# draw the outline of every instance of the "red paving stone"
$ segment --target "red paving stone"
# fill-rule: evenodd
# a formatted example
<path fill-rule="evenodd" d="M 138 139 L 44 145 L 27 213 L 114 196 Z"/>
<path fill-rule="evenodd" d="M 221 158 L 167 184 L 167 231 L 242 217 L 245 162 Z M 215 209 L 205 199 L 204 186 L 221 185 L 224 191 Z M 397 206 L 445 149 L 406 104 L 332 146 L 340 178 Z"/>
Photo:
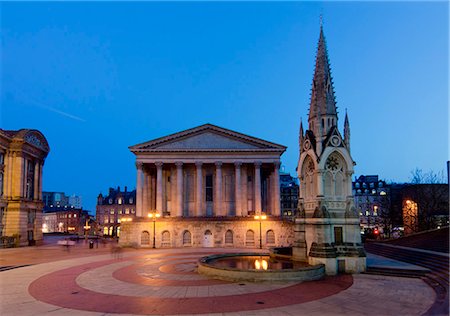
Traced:
<path fill-rule="evenodd" d="M 324 280 L 300 283 L 279 289 L 262 292 L 236 295 L 205 297 L 172 298 L 150 297 L 139 297 L 122 295 L 102 294 L 79 286 L 76 282 L 76 278 L 83 272 L 118 262 L 117 260 L 112 259 L 85 264 L 61 270 L 42 276 L 31 283 L 28 289 L 29 293 L 38 300 L 47 303 L 62 307 L 80 310 L 107 313 L 125 313 L 153 315 L 158 314 L 177 314 L 216 313 L 247 311 L 278 307 L 309 302 L 336 294 L 350 287 L 353 282 L 352 275 L 343 275 L 332 277 L 326 277 Z M 140 278 L 132 280 L 140 284 L 144 284 Z M 171 257 L 162 254 L 154 257 Z"/>
<path fill-rule="evenodd" d="M 113 272 L 113 277 L 118 280 L 129 283 L 133 283 L 138 284 L 154 286 L 198 286 L 207 285 L 224 284 L 228 284 L 232 282 L 228 282 L 219 280 L 173 280 L 157 278 L 152 278 L 146 277 L 141 275 L 138 271 L 144 264 L 137 264 L 135 265 L 131 265 L 126 267 L 120 268 Z M 196 274 L 194 273 L 188 273 L 191 274 Z M 196 260 L 191 262 L 196 262 Z"/>

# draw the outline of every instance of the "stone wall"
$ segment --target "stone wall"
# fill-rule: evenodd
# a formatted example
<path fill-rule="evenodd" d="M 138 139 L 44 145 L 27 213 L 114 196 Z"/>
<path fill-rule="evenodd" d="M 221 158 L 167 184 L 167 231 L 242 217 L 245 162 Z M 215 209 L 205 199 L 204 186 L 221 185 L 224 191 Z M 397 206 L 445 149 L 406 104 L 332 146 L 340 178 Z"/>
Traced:
<path fill-rule="evenodd" d="M 251 217 L 241 218 L 216 218 L 164 218 L 158 219 L 154 224 L 151 220 L 141 219 L 131 222 L 125 222 L 121 224 L 121 229 L 119 243 L 123 246 L 153 247 L 153 224 L 155 229 L 155 248 L 168 247 L 238 247 L 259 248 L 260 244 L 260 222 Z M 264 248 L 293 245 L 294 240 L 293 223 L 276 219 L 269 218 L 261 222 L 262 247 Z"/>

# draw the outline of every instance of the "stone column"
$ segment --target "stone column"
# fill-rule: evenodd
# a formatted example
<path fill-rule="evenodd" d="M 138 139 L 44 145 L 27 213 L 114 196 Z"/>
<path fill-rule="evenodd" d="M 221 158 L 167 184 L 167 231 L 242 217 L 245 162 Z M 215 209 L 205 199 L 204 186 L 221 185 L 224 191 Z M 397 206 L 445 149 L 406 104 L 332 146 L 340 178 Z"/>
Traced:
<path fill-rule="evenodd" d="M 241 178 L 241 167 L 242 163 L 240 162 L 235 162 L 235 211 L 235 215 L 238 216 L 242 216 L 242 197 Z"/>
<path fill-rule="evenodd" d="M 177 173 L 177 180 L 176 185 L 177 183 L 176 190 L 176 216 L 180 217 L 183 216 L 183 162 L 176 162 L 175 165 L 176 165 Z"/>
<path fill-rule="evenodd" d="M 222 172 L 221 165 L 222 167 L 222 162 L 216 162 L 215 164 L 216 168 L 215 187 L 215 198 L 214 196 L 215 205 L 214 210 L 215 216 L 223 216 L 222 211 L 223 207 L 222 202 Z"/>
<path fill-rule="evenodd" d="M 159 214 L 162 215 L 163 211 L 163 174 L 162 170 L 163 166 L 163 162 L 155 162 L 156 167 L 157 171 L 156 180 L 156 209 Z"/>
<path fill-rule="evenodd" d="M 241 166 L 242 179 L 241 186 L 242 190 L 241 195 L 241 207 L 243 217 L 248 215 L 248 178 L 247 167 L 245 164 L 242 168 Z"/>
<path fill-rule="evenodd" d="M 272 215 L 277 216 L 281 216 L 280 199 L 280 189 L 279 176 L 279 172 L 280 162 L 278 161 L 274 163 L 273 184 L 272 188 L 274 189 L 273 194 L 274 204 L 273 202 L 274 208 L 272 212 Z"/>
<path fill-rule="evenodd" d="M 39 200 L 43 201 L 42 190 L 43 186 L 42 188 L 43 171 L 44 161 L 40 164 L 39 171 L 39 190 L 38 192 L 39 196 Z"/>
<path fill-rule="evenodd" d="M 196 216 L 203 216 L 205 215 L 202 209 L 203 193 L 203 183 L 202 162 L 197 162 L 195 163 L 196 167 Z"/>
<path fill-rule="evenodd" d="M 254 164 L 255 168 L 254 187 L 254 192 L 255 210 L 255 214 L 261 214 L 262 205 L 261 202 L 261 162 L 255 162 Z"/>
<path fill-rule="evenodd" d="M 141 162 L 136 162 L 137 174 L 136 196 L 136 216 L 138 217 L 142 217 L 143 215 L 142 203 L 143 199 L 142 195 L 143 195 L 142 189 L 143 163 Z"/>
<path fill-rule="evenodd" d="M 353 172 L 349 171 L 348 170 L 345 174 L 344 183 L 347 187 L 346 188 L 346 192 L 344 192 L 345 196 L 350 197 L 352 197 L 352 180 L 351 182 Z"/>
<path fill-rule="evenodd" d="M 143 171 L 143 184 L 142 203 L 142 216 L 146 217 L 149 211 L 150 211 L 149 204 L 149 177 L 148 173 L 144 168 Z"/>
<path fill-rule="evenodd" d="M 38 200 L 39 198 L 39 164 L 36 160 L 34 168 L 34 183 L 33 190 L 34 190 L 33 194 L 33 198 L 34 200 Z"/>

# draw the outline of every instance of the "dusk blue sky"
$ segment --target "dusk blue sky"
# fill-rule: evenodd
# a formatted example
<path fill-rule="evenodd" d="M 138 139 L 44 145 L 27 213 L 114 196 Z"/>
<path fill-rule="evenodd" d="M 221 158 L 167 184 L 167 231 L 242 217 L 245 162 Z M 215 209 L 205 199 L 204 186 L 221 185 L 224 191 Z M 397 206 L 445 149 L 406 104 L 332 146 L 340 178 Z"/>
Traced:
<path fill-rule="evenodd" d="M 339 126 L 341 133 L 346 108 L 350 119 L 352 156 L 356 162 L 355 175 L 376 174 L 388 181 L 404 182 L 409 180 L 411 171 L 416 168 L 438 172 L 444 170 L 448 155 L 448 68 L 448 3 L 396 2 L 369 3 L 365 2 L 135 2 L 131 3 L 115 2 L 1 2 L 1 102 L 0 127 L 6 129 L 34 128 L 40 130 L 48 140 L 51 150 L 44 167 L 44 190 L 82 195 L 84 209 L 95 210 L 96 196 L 101 192 L 105 194 L 110 186 L 134 189 L 136 178 L 134 155 L 128 150 L 129 146 L 207 123 L 213 124 L 287 146 L 282 159 L 285 170 L 294 175 L 298 157 L 298 134 L 300 117 L 306 127 L 319 29 L 319 16 L 323 12 L 325 33 L 332 70 L 339 114 Z"/>

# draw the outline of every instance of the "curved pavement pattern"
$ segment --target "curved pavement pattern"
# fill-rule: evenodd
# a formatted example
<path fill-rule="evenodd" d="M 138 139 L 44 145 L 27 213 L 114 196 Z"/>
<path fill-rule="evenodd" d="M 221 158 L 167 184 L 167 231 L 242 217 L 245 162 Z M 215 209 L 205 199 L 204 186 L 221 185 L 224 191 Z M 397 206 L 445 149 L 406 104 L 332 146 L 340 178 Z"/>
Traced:
<path fill-rule="evenodd" d="M 6 271 L 0 273 L 1 290 L 1 315 L 99 315 L 112 314 L 155 315 L 206 314 L 229 315 L 332 315 L 340 314 L 353 315 L 421 315 L 433 304 L 435 297 L 434 291 L 420 279 L 415 279 L 368 275 L 342 275 L 318 281 L 300 283 L 292 282 L 284 284 L 250 283 L 235 283 L 217 280 L 210 280 L 196 273 L 196 263 L 199 258 L 210 253 L 225 252 L 225 249 L 168 249 L 142 251 L 127 253 L 121 258 L 114 258 L 108 255 L 102 255 L 47 263 Z"/>

